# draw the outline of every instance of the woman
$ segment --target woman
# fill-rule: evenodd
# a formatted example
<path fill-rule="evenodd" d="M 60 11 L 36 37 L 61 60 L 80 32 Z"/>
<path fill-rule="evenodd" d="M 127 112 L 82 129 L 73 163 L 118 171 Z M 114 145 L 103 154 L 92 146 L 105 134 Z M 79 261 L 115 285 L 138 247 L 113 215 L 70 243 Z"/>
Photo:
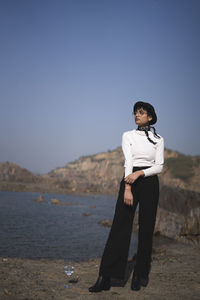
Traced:
<path fill-rule="evenodd" d="M 164 160 L 164 141 L 162 137 L 156 133 L 155 127 L 150 126 L 157 122 L 157 117 L 154 109 L 151 104 L 144 102 L 137 102 L 134 106 L 133 111 L 135 118 L 135 122 L 138 126 L 136 130 L 128 131 L 123 134 L 122 139 L 122 148 L 125 160 L 124 166 L 125 168 L 125 175 L 120 184 L 120 188 L 116 205 L 114 218 L 108 239 L 106 243 L 99 270 L 99 276 L 95 284 L 89 288 L 89 292 L 99 292 L 102 290 L 109 290 L 111 278 L 115 278 L 124 279 L 127 263 L 134 215 L 139 202 L 139 221 L 138 246 L 135 265 L 131 283 L 131 290 L 139 290 L 141 286 L 147 286 L 149 279 L 149 274 L 151 266 L 152 242 L 159 196 L 159 184 L 157 174 L 162 171 Z"/>

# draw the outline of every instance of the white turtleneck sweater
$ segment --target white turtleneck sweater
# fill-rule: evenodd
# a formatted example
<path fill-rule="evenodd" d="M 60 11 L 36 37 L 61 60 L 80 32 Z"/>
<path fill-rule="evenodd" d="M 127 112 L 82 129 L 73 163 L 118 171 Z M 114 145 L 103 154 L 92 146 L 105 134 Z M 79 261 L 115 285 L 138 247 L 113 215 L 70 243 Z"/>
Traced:
<path fill-rule="evenodd" d="M 151 131 L 148 131 L 150 138 L 156 143 L 155 145 L 148 140 L 146 135 L 144 131 L 135 130 L 124 132 L 122 136 L 122 148 L 124 155 L 125 163 L 124 161 L 125 173 L 125 177 L 132 173 L 133 167 L 142 167 L 149 166 L 150 168 L 143 170 L 145 177 L 158 174 L 162 172 L 164 161 L 164 140 L 159 134 L 160 139 L 155 137 Z"/>

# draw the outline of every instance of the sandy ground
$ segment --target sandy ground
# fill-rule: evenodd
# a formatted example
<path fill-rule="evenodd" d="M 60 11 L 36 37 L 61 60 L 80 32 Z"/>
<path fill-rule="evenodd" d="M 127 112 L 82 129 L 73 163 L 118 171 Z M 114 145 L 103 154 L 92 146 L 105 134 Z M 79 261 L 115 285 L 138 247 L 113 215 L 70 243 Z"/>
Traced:
<path fill-rule="evenodd" d="M 121 286 L 113 281 L 113 285 L 109 291 L 103 291 L 99 293 L 89 293 L 88 287 L 95 283 L 97 276 L 100 259 L 90 260 L 87 262 L 73 263 L 75 270 L 74 274 L 69 278 L 78 278 L 78 283 L 71 283 L 71 289 L 66 289 L 65 286 L 68 282 L 68 278 L 64 272 L 64 267 L 68 262 L 64 260 L 58 260 L 40 259 L 36 260 L 0 257 L 0 300 L 29 300 L 42 299 L 49 300 L 53 299 L 58 300 L 118 300 L 145 299 L 158 300 L 185 299 L 187 300 L 200 299 L 200 251 L 199 247 L 170 240 L 163 243 L 158 240 L 154 242 L 152 267 L 150 275 L 150 282 L 146 288 L 142 287 L 140 291 L 133 291 L 130 289 L 131 275 L 128 279 L 125 285 Z"/>

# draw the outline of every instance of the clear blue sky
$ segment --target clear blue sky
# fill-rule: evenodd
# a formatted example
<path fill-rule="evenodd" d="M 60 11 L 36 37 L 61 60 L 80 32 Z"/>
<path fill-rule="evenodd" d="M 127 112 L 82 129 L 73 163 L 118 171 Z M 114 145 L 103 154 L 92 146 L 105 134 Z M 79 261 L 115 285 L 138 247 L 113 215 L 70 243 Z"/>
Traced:
<path fill-rule="evenodd" d="M 121 145 L 122 132 L 135 128 L 132 114 L 132 105 L 139 100 L 148 101 L 154 105 L 158 115 L 157 131 L 165 138 L 165 147 L 187 154 L 195 155 L 200 154 L 200 90 L 200 0 L 24 0 L 0 0 L 0 95 L 1 107 L 0 112 L 1 140 L 0 161 L 12 161 L 36 173 L 45 173 L 79 157 L 113 149 Z"/>

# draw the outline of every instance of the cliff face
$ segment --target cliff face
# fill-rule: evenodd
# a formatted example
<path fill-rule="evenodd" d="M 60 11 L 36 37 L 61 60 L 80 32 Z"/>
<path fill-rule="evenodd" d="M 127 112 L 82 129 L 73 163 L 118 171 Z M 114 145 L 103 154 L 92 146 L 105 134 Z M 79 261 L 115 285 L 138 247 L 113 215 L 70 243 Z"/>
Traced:
<path fill-rule="evenodd" d="M 63 181 L 66 180 L 66 185 L 70 187 L 74 191 L 78 190 L 91 192 L 110 193 L 117 193 L 119 185 L 119 182 L 123 176 L 124 172 L 124 159 L 121 147 L 119 147 L 112 151 L 97 154 L 89 156 L 84 156 L 73 162 L 68 163 L 65 167 L 54 170 L 47 174 L 51 178 L 56 178 Z M 194 157 L 188 156 L 169 150 L 165 150 L 165 164 L 164 169 L 160 177 L 160 182 L 164 185 L 200 192 L 200 157 L 198 156 Z"/>
<path fill-rule="evenodd" d="M 75 161 L 68 164 L 63 168 L 56 169 L 47 174 L 51 178 L 55 178 L 66 181 L 67 186 L 71 188 L 73 191 L 105 193 L 116 193 L 119 183 L 120 178 L 123 176 L 123 159 L 121 151 L 121 148 L 118 148 L 114 151 L 107 152 L 89 156 L 85 156 Z"/>
<path fill-rule="evenodd" d="M 176 188 L 163 185 L 160 192 L 159 204 L 156 221 L 155 232 L 159 233 L 168 237 L 185 240 L 190 240 L 196 242 L 200 242 L 200 193 L 188 190 L 184 190 L 180 188 Z"/>

